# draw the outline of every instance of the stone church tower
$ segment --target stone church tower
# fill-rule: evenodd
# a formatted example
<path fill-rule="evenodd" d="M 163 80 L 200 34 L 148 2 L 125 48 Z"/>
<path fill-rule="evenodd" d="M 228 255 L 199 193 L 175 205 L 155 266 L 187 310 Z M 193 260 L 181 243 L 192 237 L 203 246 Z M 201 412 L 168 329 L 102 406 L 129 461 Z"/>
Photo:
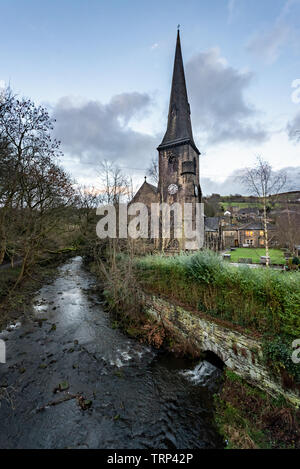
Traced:
<path fill-rule="evenodd" d="M 132 202 L 154 202 L 167 203 L 170 207 L 175 203 L 179 203 L 183 206 L 184 203 L 193 203 L 193 229 L 195 228 L 196 212 L 196 203 L 201 202 L 201 190 L 199 180 L 199 157 L 200 153 L 194 142 L 192 130 L 190 106 L 188 100 L 182 56 L 179 30 L 178 29 L 172 83 L 167 128 L 166 132 L 162 141 L 157 149 L 159 153 L 159 179 L 157 189 L 145 181 L 135 196 Z M 179 250 L 191 249 L 186 247 L 184 233 L 181 239 L 177 239 L 171 235 L 170 239 L 161 240 L 160 246 L 162 249 Z M 198 250 L 202 245 L 193 248 Z M 173 232 L 174 224 L 170 231 Z M 202 227 L 204 236 L 204 227 Z"/>
<path fill-rule="evenodd" d="M 199 180 L 199 157 L 200 153 L 194 142 L 190 114 L 191 114 L 188 99 L 180 41 L 180 34 L 178 29 L 171 91 L 168 117 L 167 130 L 161 143 L 157 149 L 159 153 L 159 175 L 158 192 L 160 196 L 160 202 L 164 202 L 171 205 L 176 202 L 183 204 L 201 202 L 201 190 Z M 173 242 L 174 248 L 185 249 L 184 242 L 179 243 Z M 193 214 L 195 220 L 195 210 Z"/>

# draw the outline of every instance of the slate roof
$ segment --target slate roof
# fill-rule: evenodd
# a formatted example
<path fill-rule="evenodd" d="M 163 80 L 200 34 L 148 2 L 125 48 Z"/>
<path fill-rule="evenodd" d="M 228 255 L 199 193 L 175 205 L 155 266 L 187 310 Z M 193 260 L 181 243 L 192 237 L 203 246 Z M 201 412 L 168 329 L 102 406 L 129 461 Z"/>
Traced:
<path fill-rule="evenodd" d="M 223 227 L 222 226 L 222 231 L 233 231 L 238 230 L 239 227 L 236 225 L 227 225 Z"/>
<path fill-rule="evenodd" d="M 259 209 L 256 207 L 247 207 L 240 209 L 238 212 L 238 214 L 247 214 L 254 213 L 258 214 L 259 213 Z"/>
<path fill-rule="evenodd" d="M 148 184 L 146 185 L 150 186 L 150 187 L 156 194 L 158 192 L 158 188 L 155 186 L 147 182 L 144 182 L 144 184 Z"/>
<path fill-rule="evenodd" d="M 130 204 L 133 203 L 140 194 L 140 191 L 141 193 L 142 189 L 147 188 L 147 187 L 151 189 L 151 191 L 155 193 L 156 195 L 158 192 L 158 188 L 155 186 L 149 183 L 145 180 L 143 184 L 140 187 L 130 202 Z"/>
<path fill-rule="evenodd" d="M 220 218 L 218 217 L 205 217 L 204 221 L 205 231 L 208 232 L 214 232 L 219 230 L 220 222 Z"/>
<path fill-rule="evenodd" d="M 248 230 L 254 231 L 257 230 L 264 230 L 264 223 L 262 222 L 249 222 L 251 223 L 246 223 L 246 224 L 239 227 L 238 228 L 239 231 Z M 267 229 L 270 230 L 274 230 L 275 228 L 275 226 L 270 224 L 267 224 Z"/>

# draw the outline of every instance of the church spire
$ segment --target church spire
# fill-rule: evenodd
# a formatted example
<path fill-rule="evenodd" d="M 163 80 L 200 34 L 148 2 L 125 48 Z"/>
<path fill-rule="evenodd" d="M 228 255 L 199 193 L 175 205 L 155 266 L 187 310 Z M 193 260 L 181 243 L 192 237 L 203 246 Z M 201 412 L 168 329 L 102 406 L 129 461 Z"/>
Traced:
<path fill-rule="evenodd" d="M 177 35 L 177 39 L 174 64 L 169 110 L 167 130 L 162 142 L 158 148 L 159 149 L 170 147 L 180 144 L 189 143 L 195 149 L 198 154 L 201 154 L 195 145 L 193 138 L 190 114 L 190 106 L 188 100 L 183 63 L 182 56 L 180 38 L 180 33 L 178 28 Z"/>

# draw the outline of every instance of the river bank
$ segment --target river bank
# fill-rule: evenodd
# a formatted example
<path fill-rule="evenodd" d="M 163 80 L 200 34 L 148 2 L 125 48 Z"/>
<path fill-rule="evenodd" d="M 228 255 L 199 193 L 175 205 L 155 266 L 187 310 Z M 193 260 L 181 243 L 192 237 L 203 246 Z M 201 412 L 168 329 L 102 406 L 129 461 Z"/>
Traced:
<path fill-rule="evenodd" d="M 228 449 L 300 449 L 300 412 L 293 407 L 286 401 L 282 398 L 274 398 L 257 388 L 250 385 L 231 371 L 226 370 L 221 391 L 215 395 L 215 418 L 220 432 L 226 441 Z"/>
<path fill-rule="evenodd" d="M 52 280 L 57 273 L 57 268 L 68 259 L 76 255 L 76 251 L 72 248 L 67 248 L 54 252 L 49 252 L 47 256 L 44 255 L 35 265 L 30 274 L 25 277 L 22 282 L 17 288 L 13 288 L 20 271 L 22 260 L 17 261 L 12 268 L 10 264 L 0 265 L 0 331 L 12 322 L 25 316 L 32 306 L 32 299 L 43 284 Z"/>

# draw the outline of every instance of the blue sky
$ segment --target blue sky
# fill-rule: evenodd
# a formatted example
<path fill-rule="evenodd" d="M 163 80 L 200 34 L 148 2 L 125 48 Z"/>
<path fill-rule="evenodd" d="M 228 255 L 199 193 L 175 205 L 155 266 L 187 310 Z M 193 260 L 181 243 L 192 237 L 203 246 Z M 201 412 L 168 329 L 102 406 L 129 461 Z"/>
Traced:
<path fill-rule="evenodd" d="M 10 83 L 15 91 L 49 107 L 57 119 L 56 133 L 62 141 L 65 156 L 62 163 L 82 183 L 95 184 L 95 168 L 101 159 L 107 158 L 116 161 L 133 176 L 136 184 L 140 182 L 165 130 L 177 25 L 181 24 L 181 38 L 195 138 L 198 147 L 204 154 L 201 161 L 201 178 L 205 193 L 218 190 L 225 192 L 234 191 L 232 173 L 254 163 L 257 153 L 269 160 L 275 169 L 300 166 L 299 144 L 295 140 L 295 130 L 300 129 L 300 103 L 291 101 L 292 82 L 300 78 L 300 0 L 163 0 L 158 1 L 134 0 L 0 0 L 1 21 L 0 40 L 0 82 Z"/>

